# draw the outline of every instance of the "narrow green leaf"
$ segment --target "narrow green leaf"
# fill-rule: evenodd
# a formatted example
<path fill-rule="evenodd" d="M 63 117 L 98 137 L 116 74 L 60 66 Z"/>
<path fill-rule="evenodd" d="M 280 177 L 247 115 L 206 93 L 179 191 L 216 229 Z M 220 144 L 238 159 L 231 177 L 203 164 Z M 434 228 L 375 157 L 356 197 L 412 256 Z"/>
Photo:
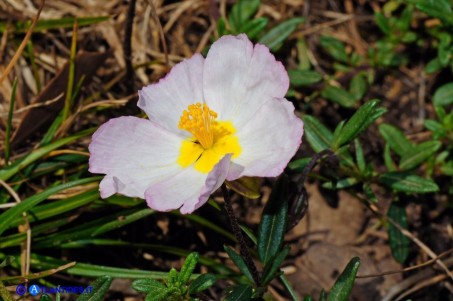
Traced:
<path fill-rule="evenodd" d="M 35 207 L 29 210 L 28 218 L 29 222 L 40 221 L 44 220 L 51 217 L 57 216 L 61 214 L 75 209 L 85 205 L 99 199 L 99 195 L 98 188 L 96 188 L 74 196 L 64 199 L 60 201 L 54 201 L 50 203 L 38 206 Z M 11 227 L 17 226 L 23 222 L 23 217 L 19 215 L 16 219 L 11 222 Z"/>
<path fill-rule="evenodd" d="M 271 282 L 274 278 L 274 277 L 278 276 L 277 273 L 283 261 L 289 253 L 291 247 L 287 246 L 286 246 L 278 253 L 277 253 L 275 257 L 268 261 L 264 268 L 263 274 L 262 276 L 261 285 L 265 286 Z"/>
<path fill-rule="evenodd" d="M 416 146 L 409 150 L 406 154 L 402 156 L 399 166 L 401 170 L 405 170 L 414 168 L 424 162 L 434 154 L 443 144 L 439 141 L 427 141 Z"/>
<path fill-rule="evenodd" d="M 392 254 L 396 261 L 400 263 L 404 263 L 409 255 L 409 245 L 410 241 L 409 238 L 402 234 L 399 229 L 395 227 L 392 223 L 389 223 L 388 229 L 389 241 L 391 249 Z M 405 229 L 409 228 L 408 227 L 407 216 L 405 208 L 396 202 L 392 202 L 392 203 L 387 213 L 388 217 Z"/>
<path fill-rule="evenodd" d="M 308 86 L 316 83 L 322 80 L 322 75 L 319 73 L 315 71 L 309 70 L 288 70 L 288 74 L 290 79 L 291 86 L 292 85 L 296 87 L 301 86 Z"/>
<path fill-rule="evenodd" d="M 291 297 L 293 301 L 299 301 L 299 298 L 294 288 L 288 279 L 285 274 L 281 274 L 279 277 L 284 286 Z"/>
<path fill-rule="evenodd" d="M 342 88 L 334 86 L 326 86 L 321 92 L 321 96 L 326 99 L 335 103 L 337 103 L 341 106 L 348 108 L 349 108 L 353 107 L 356 103 L 356 101 L 352 95 L 347 91 Z"/>
<path fill-rule="evenodd" d="M 214 285 L 217 280 L 215 275 L 211 274 L 202 274 L 193 281 L 189 287 L 189 293 L 191 294 L 195 294 L 203 291 Z"/>
<path fill-rule="evenodd" d="M 376 13 L 375 14 L 375 19 L 376 23 L 383 33 L 388 34 L 392 33 L 391 32 L 391 31 L 388 20 L 382 13 L 378 12 Z"/>
<path fill-rule="evenodd" d="M 453 103 L 453 81 L 452 83 L 448 83 L 443 85 L 436 90 L 433 97 L 433 104 L 437 106 L 443 106 L 448 105 Z"/>
<path fill-rule="evenodd" d="M 313 301 L 312 297 L 308 295 L 304 296 L 304 297 L 303 301 Z"/>
<path fill-rule="evenodd" d="M 389 172 L 383 174 L 380 178 L 380 182 L 389 187 L 397 191 L 405 192 L 410 193 L 427 193 L 440 191 L 437 185 L 433 180 L 429 179 L 422 178 L 413 174 L 401 172 Z"/>
<path fill-rule="evenodd" d="M 344 44 L 335 38 L 334 37 L 326 36 L 321 36 L 320 41 L 321 46 L 323 47 L 325 51 L 335 59 L 343 63 L 348 63 L 349 61 L 348 55 L 347 55 Z"/>
<path fill-rule="evenodd" d="M 235 33 L 239 33 L 242 29 L 242 25 L 253 16 L 258 9 L 260 4 L 260 0 L 239 0 L 232 8 L 229 17 L 229 21 L 231 26 Z"/>
<path fill-rule="evenodd" d="M 254 280 L 251 272 L 248 267 L 243 258 L 232 249 L 229 247 L 225 245 L 224 248 L 230 258 L 233 262 L 246 277 L 254 284 Z"/>
<path fill-rule="evenodd" d="M 358 138 L 354 140 L 355 146 L 355 148 L 356 160 L 359 171 L 363 174 L 365 174 L 366 170 L 366 163 L 364 155 L 362 146 Z"/>
<path fill-rule="evenodd" d="M 303 18 L 298 17 L 296 18 L 292 18 L 288 20 L 281 23 L 269 31 L 263 36 L 260 38 L 259 42 L 269 47 L 272 51 L 276 51 L 280 48 L 283 43 L 294 31 L 298 26 L 304 22 Z"/>
<path fill-rule="evenodd" d="M 60 191 L 76 186 L 91 183 L 100 179 L 100 177 L 90 177 L 92 178 L 87 178 L 70 182 L 53 187 L 47 189 L 41 192 L 23 200 L 22 202 L 9 209 L 1 214 L 0 215 L 0 235 L 7 229 L 11 227 L 11 222 L 18 216 L 37 205 L 41 202 L 45 200 L 50 196 Z"/>
<path fill-rule="evenodd" d="M 378 100 L 370 100 L 359 108 L 356 112 L 345 125 L 342 129 L 340 134 L 337 139 L 333 142 L 334 148 L 338 148 L 348 143 L 357 137 L 360 133 L 366 129 L 363 125 L 367 124 L 373 112 L 376 108 L 379 102 Z"/>
<path fill-rule="evenodd" d="M 328 296 L 327 301 L 347 301 L 351 292 L 360 263 L 360 259 L 357 257 L 353 257 L 344 270 L 337 279 Z"/>
<path fill-rule="evenodd" d="M 44 146 L 33 151 L 31 153 L 24 157 L 15 161 L 14 163 L 6 168 L 0 169 L 0 180 L 6 181 L 10 178 L 15 175 L 21 170 L 30 164 L 34 162 L 42 157 L 46 155 L 50 152 L 60 147 L 90 134 L 94 132 L 95 129 L 88 129 L 80 132 L 75 135 L 61 139 L 48 145 Z"/>
<path fill-rule="evenodd" d="M 177 300 L 182 300 L 183 297 L 180 294 L 178 288 L 174 287 L 170 287 L 159 291 L 157 294 L 151 293 L 146 296 L 145 301 L 158 301 Z"/>
<path fill-rule="evenodd" d="M 392 150 L 396 152 L 400 156 L 402 156 L 408 152 L 414 146 L 405 136 L 399 129 L 391 125 L 387 124 L 380 124 L 379 127 L 379 131 Z"/>
<path fill-rule="evenodd" d="M 238 285 L 231 288 L 226 297 L 224 300 L 227 301 L 246 301 L 251 300 L 253 293 L 253 288 L 249 285 Z"/>
<path fill-rule="evenodd" d="M 253 40 L 254 39 L 260 34 L 261 34 L 267 25 L 269 20 L 266 18 L 258 18 L 251 20 L 242 25 L 242 26 L 239 33 L 246 33 L 249 39 Z"/>
<path fill-rule="evenodd" d="M 152 292 L 158 294 L 156 293 L 160 293 L 161 290 L 165 290 L 166 288 L 162 283 L 156 280 L 148 278 L 143 278 L 145 279 L 138 279 L 132 282 L 132 288 L 139 292 L 142 292 L 147 294 Z"/>
<path fill-rule="evenodd" d="M 258 250 L 258 255 L 261 261 L 265 264 L 278 253 L 283 243 L 284 235 L 286 231 L 288 215 L 288 179 L 282 175 L 277 181 L 274 186 L 268 202 L 264 208 L 258 231 L 258 242 L 257 246 Z"/>
<path fill-rule="evenodd" d="M 181 285 L 185 285 L 189 280 L 198 262 L 199 255 L 197 252 L 193 252 L 189 254 L 185 260 L 183 265 L 179 274 L 179 282 Z"/>
<path fill-rule="evenodd" d="M 78 301 L 101 301 L 105 299 L 104 297 L 107 293 L 109 288 L 112 281 L 112 277 L 108 276 L 103 276 L 93 281 L 90 285 L 92 288 L 92 293 L 82 294 L 81 294 L 77 300 Z"/>
<path fill-rule="evenodd" d="M 319 121 L 316 118 L 309 115 L 306 115 L 303 117 L 305 134 L 308 142 L 315 152 L 320 152 L 326 149 L 329 149 L 332 142 L 333 136 L 332 132 L 328 129 Z"/>
<path fill-rule="evenodd" d="M 363 73 L 357 73 L 352 79 L 350 83 L 349 92 L 352 97 L 357 101 L 363 98 L 366 92 L 366 90 L 367 86 L 365 77 Z"/>
<path fill-rule="evenodd" d="M 397 167 L 392 158 L 392 157 L 389 144 L 387 143 L 386 142 L 384 149 L 384 160 L 386 167 L 388 171 L 392 172 L 397 170 Z"/>
<path fill-rule="evenodd" d="M 102 225 L 94 231 L 91 235 L 92 237 L 111 231 L 111 230 L 119 228 L 136 221 L 146 217 L 154 213 L 155 211 L 151 209 L 147 208 L 142 210 L 141 210 L 128 215 L 124 215 L 119 219 L 112 221 Z"/>
<path fill-rule="evenodd" d="M 304 169 L 308 164 L 311 160 L 313 158 L 303 158 L 290 162 L 288 165 L 288 167 L 292 170 L 299 173 L 303 171 Z"/>

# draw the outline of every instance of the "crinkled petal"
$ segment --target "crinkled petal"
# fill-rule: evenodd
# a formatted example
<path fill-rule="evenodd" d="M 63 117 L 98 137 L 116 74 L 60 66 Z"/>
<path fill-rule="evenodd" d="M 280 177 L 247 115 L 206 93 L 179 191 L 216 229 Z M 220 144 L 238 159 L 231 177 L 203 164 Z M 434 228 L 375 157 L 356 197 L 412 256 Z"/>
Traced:
<path fill-rule="evenodd" d="M 289 80 L 288 75 L 283 65 L 277 61 L 266 46 L 257 43 L 254 47 L 245 34 L 235 36 L 225 36 L 221 38 L 212 45 L 205 61 L 203 79 L 204 94 L 206 102 L 211 109 L 218 113 L 218 120 L 225 120 L 232 121 L 237 130 L 251 118 L 268 99 L 284 97 L 289 87 Z"/>
<path fill-rule="evenodd" d="M 176 163 L 182 139 L 176 135 L 155 125 L 148 120 L 135 117 L 119 117 L 111 120 L 104 124 L 94 133 L 89 149 L 90 153 L 89 166 L 89 172 L 106 174 L 100 185 L 101 198 L 109 197 L 117 192 L 127 196 L 144 198 L 146 189 L 153 183 L 160 181 L 180 171 L 181 167 Z"/>
<path fill-rule="evenodd" d="M 173 67 L 168 75 L 157 83 L 149 85 L 139 91 L 139 99 L 138 106 L 145 111 L 150 120 L 173 132 L 185 137 L 189 136 L 188 132 L 178 129 L 179 120 L 183 112 L 191 104 L 199 102 L 203 104 L 203 71 L 204 59 L 201 54 L 195 54 L 194 56 L 179 63 Z"/>
<path fill-rule="evenodd" d="M 255 115 L 243 128 L 238 129 L 237 135 L 242 149 L 241 153 L 238 157 L 233 159 L 231 171 L 227 177 L 228 180 L 233 180 L 243 176 L 274 177 L 279 175 L 285 168 L 300 146 L 303 133 L 303 121 L 294 114 L 294 105 L 285 99 L 271 99 L 265 103 Z M 243 170 L 239 169 L 242 165 Z"/>
<path fill-rule="evenodd" d="M 224 181 L 227 175 L 231 157 L 231 153 L 222 158 L 209 174 L 198 172 L 192 166 L 185 169 L 173 176 L 152 185 L 146 190 L 145 197 L 149 207 L 158 211 L 168 211 L 180 208 L 180 212 L 184 214 L 191 213 L 205 203 L 209 197 Z"/>

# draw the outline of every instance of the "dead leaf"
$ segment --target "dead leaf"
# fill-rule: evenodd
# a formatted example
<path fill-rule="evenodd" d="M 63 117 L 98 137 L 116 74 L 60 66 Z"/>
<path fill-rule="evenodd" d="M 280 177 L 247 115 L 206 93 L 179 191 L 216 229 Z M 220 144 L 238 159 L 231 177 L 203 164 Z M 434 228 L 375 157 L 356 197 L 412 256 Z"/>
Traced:
<path fill-rule="evenodd" d="M 39 95 L 33 100 L 32 105 L 40 104 L 59 97 L 56 101 L 50 102 L 50 104 L 41 106 L 36 106 L 25 112 L 20 124 L 13 135 L 11 143 L 11 148 L 16 148 L 40 131 L 48 127 L 63 108 L 65 100 L 69 71 L 69 63 L 66 63 L 53 79 L 49 82 Z M 77 84 L 83 75 L 85 77 L 83 84 L 89 83 L 92 76 L 104 62 L 106 58 L 110 55 L 110 52 L 80 52 L 75 58 L 75 66 L 74 83 Z"/>

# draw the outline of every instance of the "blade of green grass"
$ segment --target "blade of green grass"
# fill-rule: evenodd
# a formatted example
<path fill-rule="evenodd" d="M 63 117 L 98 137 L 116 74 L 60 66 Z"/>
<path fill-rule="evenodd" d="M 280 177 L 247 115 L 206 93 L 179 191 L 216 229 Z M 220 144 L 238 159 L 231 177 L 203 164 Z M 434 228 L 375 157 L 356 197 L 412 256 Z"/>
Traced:
<path fill-rule="evenodd" d="M 52 195 L 63 190 L 80 185 L 91 183 L 99 180 L 102 177 L 92 177 L 88 178 L 82 179 L 66 183 L 53 187 L 49 188 L 42 192 L 25 199 L 20 203 L 13 207 L 12 207 L 0 215 L 0 235 L 7 229 L 11 227 L 11 222 L 13 221 L 24 212 L 29 210 Z"/>

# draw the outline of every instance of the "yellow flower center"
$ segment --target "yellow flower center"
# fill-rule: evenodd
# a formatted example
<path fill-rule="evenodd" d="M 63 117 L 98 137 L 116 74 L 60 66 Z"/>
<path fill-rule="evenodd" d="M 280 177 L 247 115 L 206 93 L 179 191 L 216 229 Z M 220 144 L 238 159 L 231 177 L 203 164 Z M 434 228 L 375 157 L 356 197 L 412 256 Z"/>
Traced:
<path fill-rule="evenodd" d="M 216 121 L 217 113 L 210 109 L 206 104 L 196 103 L 188 106 L 187 110 L 183 111 L 178 125 L 179 129 L 186 130 L 194 136 L 189 139 L 182 142 L 178 162 L 182 167 L 187 167 L 193 164 L 196 170 L 205 173 L 209 173 L 220 160 L 227 154 L 233 154 L 233 158 L 237 157 L 241 151 L 238 139 L 235 135 L 236 130 L 231 122 L 223 121 Z"/>

